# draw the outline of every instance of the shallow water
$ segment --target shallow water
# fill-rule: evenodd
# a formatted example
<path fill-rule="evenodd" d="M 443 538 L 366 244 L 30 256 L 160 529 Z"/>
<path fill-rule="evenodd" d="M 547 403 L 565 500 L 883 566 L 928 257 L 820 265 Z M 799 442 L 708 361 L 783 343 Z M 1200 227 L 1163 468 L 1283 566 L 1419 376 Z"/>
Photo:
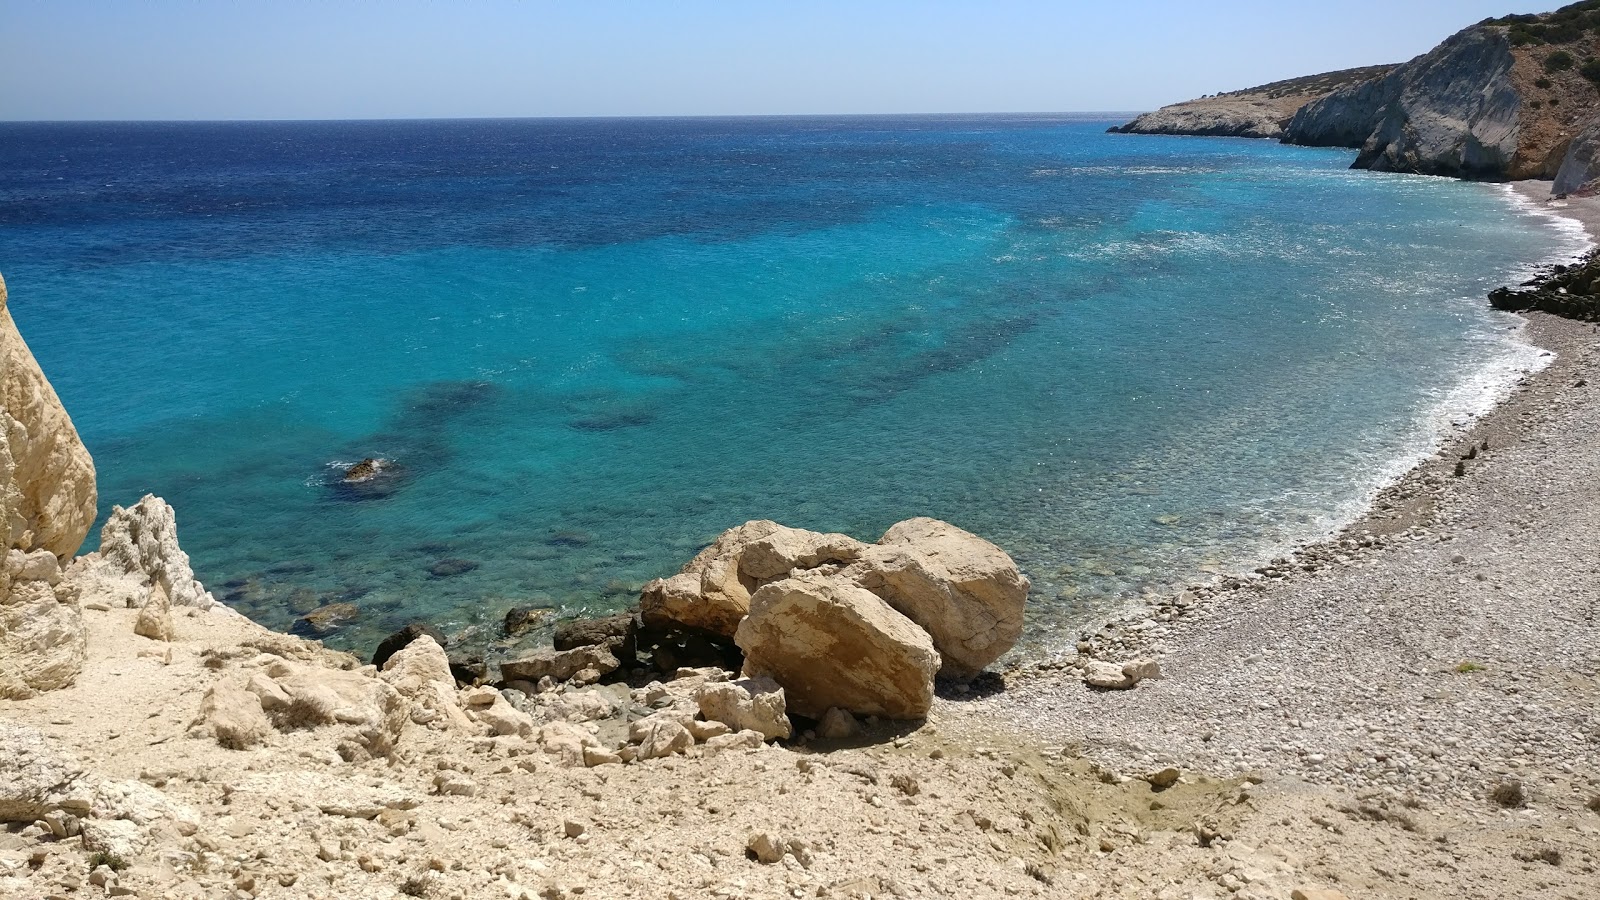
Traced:
<path fill-rule="evenodd" d="M 1104 122 L 1068 116 L 0 126 L 0 257 L 15 316 L 98 461 L 103 511 L 152 491 L 174 503 L 200 578 L 248 615 L 278 627 L 321 601 L 354 599 L 363 615 L 331 642 L 360 647 L 410 617 L 459 627 L 528 603 L 598 611 L 628 604 L 644 580 L 671 572 L 721 529 L 754 517 L 872 538 L 899 518 L 936 515 L 1007 547 L 1035 581 L 1029 648 L 1040 652 L 1141 591 L 1217 566 L 1234 567 L 1340 522 L 1384 478 L 1537 357 L 1481 299 L 1490 287 L 1576 240 L 1482 184 L 1349 172 L 1350 153 L 1248 141 L 1103 135 Z M 341 468 L 369 455 L 395 459 L 399 474 L 372 495 L 339 489 Z"/>

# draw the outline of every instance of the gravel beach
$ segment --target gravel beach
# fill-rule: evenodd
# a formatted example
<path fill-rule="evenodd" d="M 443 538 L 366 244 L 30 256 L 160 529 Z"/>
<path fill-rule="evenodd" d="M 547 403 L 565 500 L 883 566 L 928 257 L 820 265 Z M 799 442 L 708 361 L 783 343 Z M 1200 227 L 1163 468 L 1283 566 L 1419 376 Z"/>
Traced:
<path fill-rule="evenodd" d="M 1479 823 L 1510 815 L 1568 840 L 1591 862 L 1599 850 L 1600 720 L 1594 715 L 1600 694 L 1600 333 L 1600 327 L 1533 313 L 1525 337 L 1555 355 L 1547 369 L 1526 375 L 1504 402 L 1382 493 L 1366 515 L 1327 540 L 1243 576 L 1224 576 L 1153 604 L 1146 615 L 1115 622 L 1078 644 L 1080 656 L 1014 670 L 1003 693 L 944 707 L 949 725 L 978 728 L 996 721 L 1124 772 L 1147 772 L 1170 764 L 1225 776 L 1261 772 L 1319 796 L 1385 796 Z M 1081 673 L 1090 659 L 1122 660 L 1158 658 L 1162 676 L 1123 692 L 1086 688 Z M 1549 209 L 1583 222 L 1593 237 L 1600 222 L 1600 201 L 1589 198 L 1555 202 Z M 1365 888 L 1386 896 L 1418 895 L 1389 866 Z M 1527 803 L 1508 813 L 1492 797 L 1516 784 Z M 1541 203 L 1549 185 L 1523 183 L 1516 189 Z M 1515 895 L 1529 886 L 1502 885 Z"/>

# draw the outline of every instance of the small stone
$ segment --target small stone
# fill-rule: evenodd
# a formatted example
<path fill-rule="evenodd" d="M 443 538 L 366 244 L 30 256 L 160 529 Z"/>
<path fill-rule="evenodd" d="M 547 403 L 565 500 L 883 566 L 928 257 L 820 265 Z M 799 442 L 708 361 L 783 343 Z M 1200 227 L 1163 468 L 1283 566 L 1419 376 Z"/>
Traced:
<path fill-rule="evenodd" d="M 566 837 L 576 839 L 588 833 L 588 825 L 580 820 L 570 819 L 566 819 L 563 823 L 563 830 Z"/>
<path fill-rule="evenodd" d="M 1167 767 L 1145 776 L 1145 780 L 1149 782 L 1154 790 L 1160 791 L 1168 789 L 1177 783 L 1181 775 L 1180 769 L 1174 767 Z"/>
<path fill-rule="evenodd" d="M 1329 889 L 1298 888 L 1291 893 L 1291 900 L 1349 900 L 1341 891 Z"/>
<path fill-rule="evenodd" d="M 746 848 L 748 855 L 762 864 L 775 864 L 782 860 L 786 850 L 786 843 L 776 834 L 769 832 L 762 831 L 752 833 L 748 838 Z"/>
<path fill-rule="evenodd" d="M 862 730 L 859 722 L 849 711 L 835 707 L 826 711 L 819 723 L 817 732 L 820 737 L 830 740 L 846 740 L 859 736 Z"/>

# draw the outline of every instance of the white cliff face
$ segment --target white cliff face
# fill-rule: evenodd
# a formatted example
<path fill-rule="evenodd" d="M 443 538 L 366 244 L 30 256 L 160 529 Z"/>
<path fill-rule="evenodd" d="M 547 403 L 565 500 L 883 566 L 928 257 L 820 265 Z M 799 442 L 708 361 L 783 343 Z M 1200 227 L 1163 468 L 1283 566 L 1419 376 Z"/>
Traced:
<path fill-rule="evenodd" d="M 1519 171 L 1526 165 L 1517 159 L 1523 101 L 1511 78 L 1515 58 L 1503 29 L 1475 26 L 1453 36 L 1432 51 L 1402 65 L 1378 81 L 1349 86 L 1303 107 L 1287 125 L 1285 141 L 1316 146 L 1357 146 L 1362 149 L 1354 167 L 1385 171 L 1481 178 L 1522 177 L 1537 173 Z"/>
<path fill-rule="evenodd" d="M 7 292 L 0 279 L 0 534 L 5 541 L 0 559 L 0 698 L 23 698 L 71 684 L 84 665 L 86 643 L 76 587 L 63 582 L 60 565 L 79 549 L 95 516 L 96 493 L 93 463 L 64 409 L 17 330 L 6 308 Z"/>
<path fill-rule="evenodd" d="M 188 554 L 179 546 L 175 513 L 172 507 L 159 497 L 147 495 L 131 508 L 115 507 L 101 533 L 100 549 L 77 560 L 68 571 L 68 580 L 80 586 L 83 591 L 119 605 L 142 608 L 149 599 L 153 588 L 158 585 L 165 590 L 173 607 L 192 607 L 206 610 L 220 605 L 195 577 Z"/>
<path fill-rule="evenodd" d="M 1593 192 L 1600 184 L 1600 126 L 1595 124 L 1582 131 L 1571 143 L 1556 176 L 1552 192 L 1557 195 Z"/>

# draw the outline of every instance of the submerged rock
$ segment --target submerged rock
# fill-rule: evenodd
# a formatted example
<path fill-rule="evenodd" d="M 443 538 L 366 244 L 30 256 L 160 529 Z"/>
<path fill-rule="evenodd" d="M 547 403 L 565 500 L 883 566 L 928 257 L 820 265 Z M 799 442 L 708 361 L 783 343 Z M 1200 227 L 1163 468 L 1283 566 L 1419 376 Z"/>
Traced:
<path fill-rule="evenodd" d="M 357 484 L 369 481 L 381 475 L 392 464 L 386 459 L 369 457 L 348 468 L 345 472 L 343 477 L 344 483 Z"/>
<path fill-rule="evenodd" d="M 320 637 L 356 619 L 360 613 L 359 607 L 350 603 L 332 603 L 318 608 L 297 619 L 291 628 L 291 634 L 306 636 Z"/>
<path fill-rule="evenodd" d="M 428 569 L 430 575 L 435 578 L 444 578 L 458 576 L 472 571 L 479 567 L 479 563 L 474 561 L 460 558 L 447 558 L 436 561 Z"/>

